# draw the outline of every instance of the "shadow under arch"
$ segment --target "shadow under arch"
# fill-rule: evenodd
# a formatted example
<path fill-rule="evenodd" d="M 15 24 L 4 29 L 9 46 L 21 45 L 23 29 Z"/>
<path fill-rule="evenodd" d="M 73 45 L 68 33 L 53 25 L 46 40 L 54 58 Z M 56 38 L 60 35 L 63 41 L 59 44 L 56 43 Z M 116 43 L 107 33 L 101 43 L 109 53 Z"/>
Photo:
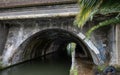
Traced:
<path fill-rule="evenodd" d="M 52 29 L 46 29 L 38 32 L 26 39 L 19 47 L 13 55 L 11 59 L 10 60 L 11 64 L 15 64 L 26 61 L 27 60 L 28 60 L 39 57 L 43 55 L 45 55 L 53 52 L 59 50 L 66 50 L 67 45 L 71 42 L 72 42 L 76 43 L 78 47 L 77 46 L 78 51 L 79 49 L 82 50 L 78 52 L 83 55 L 87 58 L 90 58 L 95 64 L 99 64 L 100 62 L 99 63 L 100 57 L 99 59 L 99 54 L 96 54 L 91 48 L 92 44 L 91 46 L 87 45 L 89 44 L 89 41 L 87 41 L 83 38 L 83 34 L 82 36 L 80 32 L 80 35 L 76 33 L 71 32 L 63 29 L 54 28 Z"/>

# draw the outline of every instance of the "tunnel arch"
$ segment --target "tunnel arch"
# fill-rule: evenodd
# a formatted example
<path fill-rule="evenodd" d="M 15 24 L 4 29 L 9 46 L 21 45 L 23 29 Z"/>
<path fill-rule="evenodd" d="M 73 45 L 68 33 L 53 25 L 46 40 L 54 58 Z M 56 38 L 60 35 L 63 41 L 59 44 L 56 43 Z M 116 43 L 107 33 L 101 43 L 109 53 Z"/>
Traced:
<path fill-rule="evenodd" d="M 16 64 L 21 62 L 35 58 L 40 56 L 51 52 L 57 50 L 59 50 L 59 48 L 63 48 L 64 50 L 66 48 L 68 43 L 73 42 L 74 42 L 83 49 L 82 50 L 82 51 L 85 56 L 91 58 L 92 61 L 93 59 L 93 61 L 96 65 L 96 61 L 98 62 L 99 59 L 98 58 L 96 54 L 91 49 L 90 51 L 90 47 L 84 38 L 82 37 L 84 37 L 80 32 L 79 34 L 72 32 L 62 29 L 58 28 L 51 28 L 53 29 L 48 29 L 42 30 L 32 35 L 25 40 L 18 48 L 12 56 L 12 58 L 10 58 L 9 62 L 12 64 Z M 93 56 L 95 55 L 95 60 Z M 52 51 L 49 50 L 53 49 L 52 50 Z M 97 61 L 96 59 L 97 57 Z"/>

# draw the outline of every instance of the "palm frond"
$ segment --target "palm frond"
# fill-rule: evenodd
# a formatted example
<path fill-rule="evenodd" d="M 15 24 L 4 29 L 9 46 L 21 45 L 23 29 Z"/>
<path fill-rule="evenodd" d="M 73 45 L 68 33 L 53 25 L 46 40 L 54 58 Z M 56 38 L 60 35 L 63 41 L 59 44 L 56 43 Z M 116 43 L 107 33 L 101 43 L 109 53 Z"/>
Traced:
<path fill-rule="evenodd" d="M 120 23 L 120 17 L 117 17 L 107 20 L 104 21 L 99 23 L 99 24 L 94 26 L 86 33 L 87 37 L 88 38 L 89 38 L 92 32 L 97 29 L 104 26 L 111 25 L 111 24 L 114 25 L 118 23 Z"/>
<path fill-rule="evenodd" d="M 82 27 L 85 23 L 90 17 L 91 16 L 92 16 L 94 11 L 97 10 L 97 9 L 102 2 L 102 0 L 79 0 L 79 3 L 78 1 L 80 8 L 80 10 L 77 16 L 76 17 L 76 21 L 75 19 L 74 24 L 78 26 L 78 27 Z"/>
<path fill-rule="evenodd" d="M 108 1 L 104 1 L 104 3 L 102 3 L 101 7 L 99 9 L 99 13 L 102 14 L 114 13 L 118 13 L 116 12 L 120 13 L 120 0 L 106 0 Z"/>
<path fill-rule="evenodd" d="M 80 10 L 77 16 L 76 17 L 76 21 L 75 19 L 74 24 L 78 26 L 78 27 L 82 27 L 90 17 L 94 15 L 96 12 L 94 12 L 99 10 L 98 14 L 99 13 L 104 14 L 116 12 L 120 12 L 120 0 L 78 0 L 78 3 L 80 7 Z"/>

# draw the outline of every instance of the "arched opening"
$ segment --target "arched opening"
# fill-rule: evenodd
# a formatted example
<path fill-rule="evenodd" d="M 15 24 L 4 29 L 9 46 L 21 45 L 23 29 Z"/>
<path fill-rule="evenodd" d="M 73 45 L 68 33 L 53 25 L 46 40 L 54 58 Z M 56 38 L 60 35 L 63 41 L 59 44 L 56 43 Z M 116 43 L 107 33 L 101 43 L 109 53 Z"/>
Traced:
<path fill-rule="evenodd" d="M 31 59 L 42 56 L 43 55 L 44 55 L 57 51 L 67 51 L 66 48 L 68 44 L 72 42 L 76 43 L 77 47 L 76 45 L 76 50 L 77 54 L 79 54 L 82 58 L 82 56 L 87 57 L 92 59 L 91 55 L 87 47 L 88 46 L 85 46 L 81 39 L 76 36 L 77 35 L 72 32 L 67 31 L 62 29 L 46 29 L 48 30 L 43 30 L 37 33 L 30 37 L 26 40 L 25 40 L 14 54 L 11 59 L 11 61 L 13 64 L 17 62 L 20 62 Z"/>
<path fill-rule="evenodd" d="M 46 56 L 50 54 L 52 54 L 53 57 L 57 57 L 53 55 L 55 54 L 53 53 L 57 52 L 57 56 L 59 56 L 63 58 L 64 59 L 68 58 L 69 59 L 70 59 L 69 63 L 70 61 L 69 70 L 71 66 L 72 61 L 71 63 L 71 57 L 69 57 L 68 53 L 67 55 L 67 50 L 66 48 L 68 44 L 72 42 L 76 43 L 76 47 L 75 49 L 76 55 L 75 57 L 83 59 L 88 59 L 92 60 L 92 58 L 91 54 L 88 49 L 88 48 L 79 37 L 75 33 L 61 29 L 59 29 L 53 28 L 55 29 L 50 29 L 42 30 L 36 33 L 24 41 L 19 47 L 13 55 L 11 59 L 8 61 L 12 64 L 14 64 L 26 61 L 27 60 L 29 60 L 43 56 L 43 60 L 44 59 L 48 58 Z M 60 60 L 59 58 L 56 59 Z"/>

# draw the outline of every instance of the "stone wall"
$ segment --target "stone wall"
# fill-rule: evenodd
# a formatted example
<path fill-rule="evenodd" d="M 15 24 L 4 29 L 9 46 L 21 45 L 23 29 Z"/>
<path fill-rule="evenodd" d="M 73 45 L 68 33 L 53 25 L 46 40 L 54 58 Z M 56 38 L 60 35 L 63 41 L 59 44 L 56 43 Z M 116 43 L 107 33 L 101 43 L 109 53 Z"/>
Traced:
<path fill-rule="evenodd" d="M 116 32 L 115 40 L 115 44 L 116 48 L 115 46 L 116 53 L 115 51 L 116 62 L 116 65 L 120 66 L 120 25 L 118 25 L 120 24 L 116 25 L 116 29 L 115 33 Z"/>
<path fill-rule="evenodd" d="M 3 55 L 5 57 L 3 58 L 6 63 L 6 60 L 8 64 L 9 60 L 10 59 L 11 59 L 14 54 L 15 50 L 17 50 L 20 46 L 22 50 L 21 44 L 25 42 L 24 41 L 31 37 L 33 35 L 43 30 L 50 29 L 58 28 L 61 29 L 66 30 L 71 33 L 75 33 L 73 34 L 77 35 L 82 32 L 84 35 L 88 30 L 90 28 L 100 21 L 104 20 L 105 18 L 100 20 L 100 17 L 99 19 L 95 18 L 94 17 L 93 21 L 88 22 L 86 26 L 81 29 L 76 26 L 73 25 L 74 17 L 58 17 L 54 18 L 44 18 L 28 19 L 15 20 L 1 21 L 6 25 L 9 24 L 9 27 L 4 27 L 6 28 L 2 27 L 1 27 L 0 31 L 2 32 L 3 29 L 4 31 L 3 33 L 4 34 L 0 34 L 3 37 L 0 37 L 1 40 L 0 41 L 4 41 L 1 39 L 4 37 L 8 38 L 7 39 L 5 47 Z M 112 38 L 111 31 L 112 26 L 108 26 L 108 27 L 101 28 L 95 31 L 92 35 L 90 39 L 94 45 L 95 46 L 96 46 L 100 53 L 100 60 L 103 61 L 108 60 L 109 57 L 107 56 L 105 56 L 106 51 L 111 53 L 112 51 L 112 43 L 108 41 L 111 39 L 111 41 L 114 41 L 110 38 Z M 9 30 L 8 36 L 6 36 L 7 34 L 8 28 Z M 5 44 L 2 43 L 1 47 L 4 47 L 3 45 Z M 88 45 L 89 48 L 91 48 L 90 46 L 92 45 Z M 83 37 L 82 41 L 85 41 Z M 89 42 L 87 39 L 86 42 Z M 80 37 L 82 37 L 81 34 Z M 87 44 L 89 43 L 84 43 Z M 5 26 L 3 25 L 1 25 L 3 26 Z M 110 34 L 111 36 L 109 36 Z M 3 39 L 5 40 L 5 38 Z M 5 41 L 3 42 L 5 43 Z M 9 53 L 9 57 L 8 55 Z M 9 65 L 11 65 L 10 63 Z M 9 58 L 6 58 L 7 57 Z"/>
<path fill-rule="evenodd" d="M 8 24 L 9 24 L 9 30 L 6 43 L 5 46 L 5 47 L 2 57 L 3 55 L 3 59 L 2 62 L 6 65 L 4 66 L 8 65 L 12 65 L 14 63 L 19 63 L 13 60 L 14 59 L 13 56 L 15 56 L 15 60 L 20 59 L 18 58 L 16 53 L 18 53 L 22 51 L 25 46 L 24 44 L 26 43 L 27 39 L 31 39 L 33 37 L 30 37 L 34 35 L 36 36 L 40 36 L 36 34 L 38 34 L 38 33 L 44 30 L 54 29 L 58 29 L 59 31 L 59 29 L 67 31 L 71 34 L 75 35 L 74 36 L 73 38 L 75 39 L 77 37 L 79 38 L 79 42 L 80 40 L 86 42 L 81 44 L 83 45 L 85 44 L 89 49 L 85 48 L 87 53 L 89 52 L 89 50 L 93 51 L 93 52 L 97 49 L 95 46 L 94 48 L 96 48 L 95 50 L 92 48 L 94 46 L 91 42 L 90 45 L 88 45 L 90 41 L 88 40 L 85 41 L 83 36 L 84 35 L 78 35 L 80 32 L 81 34 L 81 32 L 80 28 L 77 27 L 73 25 L 74 17 L 58 17 L 56 18 L 42 18 L 32 19 L 14 20 L 2 21 L 3 23 Z M 56 35 L 56 34 L 56 32 L 52 32 L 52 33 L 49 33 L 48 37 L 55 35 Z M 71 37 L 67 34 L 63 33 L 65 37 L 63 38 L 68 38 L 65 36 L 67 36 Z M 25 49 L 29 51 L 31 49 L 28 49 L 33 46 L 31 44 L 31 46 L 29 45 L 30 47 Z M 99 54 L 99 51 L 97 50 L 97 54 Z M 69 40 L 70 38 L 66 39 L 64 40 Z M 89 57 L 92 54 L 88 54 Z M 50 39 L 53 39 L 54 37 L 53 38 L 51 37 Z M 98 58 L 100 57 L 95 56 Z M 27 57 L 30 59 L 32 58 Z M 93 46 L 91 47 L 89 47 L 89 46 Z M 58 38 L 57 35 L 56 37 Z M 28 56 L 30 55 L 25 55 Z M 99 59 L 97 62 L 98 63 Z M 10 62 L 13 61 L 15 62 Z M 48 32 L 50 32 L 49 30 Z M 54 33 L 55 33 L 55 34 L 52 34 Z M 34 38 L 33 40 L 35 40 Z M 27 43 L 29 43 L 28 41 Z M 45 40 L 44 41 L 45 43 Z M 22 63 L 22 60 L 21 61 Z"/>
<path fill-rule="evenodd" d="M 5 25 L 1 23 L 0 26 L 0 57 L 2 55 L 3 51 L 5 45 L 8 32 L 8 27 Z"/>

